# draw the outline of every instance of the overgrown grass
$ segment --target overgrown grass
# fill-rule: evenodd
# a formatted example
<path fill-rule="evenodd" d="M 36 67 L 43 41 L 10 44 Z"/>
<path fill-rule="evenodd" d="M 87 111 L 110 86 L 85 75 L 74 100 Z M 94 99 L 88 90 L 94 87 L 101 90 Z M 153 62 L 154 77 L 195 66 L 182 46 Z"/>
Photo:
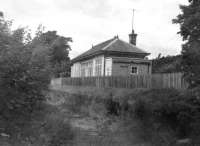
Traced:
<path fill-rule="evenodd" d="M 129 134 L 135 135 L 140 138 L 142 142 L 149 142 L 154 146 L 165 146 L 169 145 L 171 146 L 175 145 L 178 139 L 190 138 L 193 143 L 198 145 L 200 142 L 198 141 L 200 136 L 200 102 L 195 92 L 187 91 L 178 91 L 174 89 L 163 89 L 141 90 L 134 90 L 130 91 L 124 90 L 105 89 L 103 90 L 97 90 L 91 91 L 87 90 L 75 92 L 66 92 L 52 91 L 51 95 L 54 99 L 51 105 L 44 103 L 40 106 L 42 108 L 32 114 L 31 123 L 26 124 L 18 122 L 23 125 L 21 129 L 17 129 L 13 132 L 12 126 L 9 126 L 2 131 L 11 135 L 10 142 L 12 146 L 24 146 L 28 145 L 32 146 L 39 145 L 52 146 L 69 145 L 73 145 L 76 135 L 68 121 L 70 118 L 69 112 L 73 115 L 78 114 L 87 117 L 91 116 L 96 119 L 105 118 L 117 119 L 123 121 L 124 119 Z M 18 133 L 20 132 L 20 135 L 13 133 Z M 20 142 L 17 145 L 16 141 Z M 103 129 L 102 132 L 106 132 Z M 122 132 L 126 134 L 126 131 Z"/>
<path fill-rule="evenodd" d="M 199 144 L 200 130 L 200 102 L 196 95 L 191 91 L 178 91 L 174 89 L 163 89 L 141 90 L 136 90 L 128 92 L 124 90 L 117 91 L 115 90 L 103 89 L 105 90 L 100 92 L 85 90 L 82 92 L 72 93 L 68 99 L 68 105 L 71 104 L 71 108 L 76 112 L 83 112 L 88 114 L 96 108 L 98 112 L 110 116 L 110 115 L 120 117 L 128 117 L 133 120 L 137 120 L 142 131 L 138 133 L 145 141 L 150 141 L 155 145 L 175 145 L 178 139 L 190 138 L 195 143 Z"/>
<path fill-rule="evenodd" d="M 7 122 L 7 123 L 3 125 L 8 125 L 7 128 L 5 127 L 0 131 L 1 133 L 5 133 L 9 135 L 9 137 L 6 137 L 6 140 L 9 145 L 7 146 L 28 146 L 26 145 L 33 146 L 53 146 L 70 145 L 70 146 L 73 141 L 74 135 L 74 133 L 69 124 L 57 108 L 57 107 L 49 105 L 49 104 L 44 103 L 40 105 L 40 109 L 32 113 L 31 118 L 28 123 L 24 123 L 24 122 L 23 118 L 21 121 L 1 121 L 1 127 L 3 123 Z M 2 137 L 0 137 L 0 142 L 2 139 Z"/>

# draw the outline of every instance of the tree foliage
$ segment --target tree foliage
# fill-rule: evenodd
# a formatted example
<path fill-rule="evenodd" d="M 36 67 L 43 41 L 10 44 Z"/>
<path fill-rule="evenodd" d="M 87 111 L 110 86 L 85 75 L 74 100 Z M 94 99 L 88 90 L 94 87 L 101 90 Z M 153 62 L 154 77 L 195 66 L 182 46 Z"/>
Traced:
<path fill-rule="evenodd" d="M 68 55 L 70 48 L 68 42 L 70 42 L 72 38 L 67 38 L 57 35 L 56 31 L 49 31 L 45 33 L 42 25 L 39 26 L 34 38 L 32 39 L 30 29 L 21 27 L 12 31 L 12 22 L 5 20 L 3 13 L 0 11 L 0 102 L 0 134 L 9 135 L 9 141 L 15 145 L 16 140 L 23 144 L 27 142 L 27 145 L 40 140 L 44 143 L 55 144 L 65 144 L 70 141 L 73 137 L 70 127 L 66 123 L 60 123 L 57 125 L 54 124 L 59 121 L 55 118 L 55 122 L 49 124 L 53 127 L 48 127 L 48 130 L 53 130 L 52 134 L 45 131 L 46 125 L 46 118 L 44 123 L 43 118 L 47 116 L 49 111 L 55 112 L 55 109 L 47 109 L 50 107 L 44 103 L 46 91 L 48 91 L 48 88 L 52 74 L 57 74 L 58 72 L 62 72 L 68 67 L 69 69 L 69 59 Z M 41 133 L 46 136 L 42 139 Z M 48 122 L 52 120 L 51 117 Z M 46 138 L 46 141 L 42 140 Z"/>
<path fill-rule="evenodd" d="M 190 85 L 190 87 L 196 87 L 200 85 L 200 1 L 198 0 L 189 0 L 189 5 L 181 5 L 180 8 L 182 12 L 182 13 L 178 15 L 176 19 L 173 20 L 174 23 L 176 23 L 180 24 L 180 32 L 179 32 L 185 42 L 182 47 L 182 60 L 181 65 L 182 63 L 182 69 L 186 78 Z"/>
<path fill-rule="evenodd" d="M 154 132 L 160 135 L 160 129 L 162 132 L 166 129 L 171 136 L 167 141 L 169 137 L 165 137 L 164 141 L 169 142 L 168 140 L 174 140 L 171 138 L 180 139 L 190 137 L 194 143 L 199 144 L 200 128 L 199 130 L 200 124 L 200 101 L 196 97 L 195 93 L 188 90 L 184 92 L 173 89 L 154 89 L 140 92 L 137 96 L 133 107 L 133 111 L 135 115 L 141 122 L 144 126 L 146 132 L 146 128 L 152 130 L 150 136 L 154 136 Z M 163 138 L 164 135 L 160 137 Z M 169 144 L 172 145 L 174 144 Z"/>
<path fill-rule="evenodd" d="M 63 72 L 65 76 L 69 76 L 70 72 L 70 63 L 69 52 L 71 49 L 69 42 L 72 42 L 72 38 L 68 37 L 65 37 L 58 35 L 56 31 L 51 31 L 43 32 L 43 30 L 42 26 L 39 26 L 36 35 L 37 36 L 33 39 L 32 46 L 35 46 L 35 44 L 39 45 L 40 47 L 34 47 L 35 53 L 43 53 L 47 55 L 50 63 L 50 64 L 53 70 L 53 74 L 54 76 L 58 76 L 62 73 L 63 75 Z"/>
<path fill-rule="evenodd" d="M 173 56 L 168 56 L 164 57 L 163 55 L 162 58 L 160 53 L 158 56 L 158 57 L 152 60 L 152 72 L 155 73 L 166 73 L 181 72 L 181 60 L 182 56 L 181 55 Z"/>
<path fill-rule="evenodd" d="M 47 90 L 50 82 L 50 76 L 48 63 L 46 59 L 42 56 L 38 54 L 33 54 L 32 50 L 27 43 L 26 40 L 29 39 L 29 32 L 24 28 L 20 28 L 16 30 L 12 31 L 10 27 L 10 22 L 5 20 L 4 18 L 1 18 L 0 25 L 0 101 L 1 99 L 0 106 L 0 118 L 10 121 L 16 118 L 25 117 L 29 117 L 36 108 L 39 102 L 44 99 L 43 91 Z"/>

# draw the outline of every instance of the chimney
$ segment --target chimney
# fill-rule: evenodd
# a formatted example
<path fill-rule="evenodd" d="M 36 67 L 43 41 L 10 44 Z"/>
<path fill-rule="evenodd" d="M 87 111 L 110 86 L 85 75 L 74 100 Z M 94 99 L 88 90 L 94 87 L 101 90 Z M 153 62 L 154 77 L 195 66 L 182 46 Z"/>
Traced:
<path fill-rule="evenodd" d="M 132 31 L 133 32 L 129 34 L 129 43 L 136 46 L 137 33 L 136 35 L 133 29 Z"/>
<path fill-rule="evenodd" d="M 129 35 L 129 43 L 136 46 L 136 42 L 137 34 L 136 35 L 133 28 L 134 22 L 134 13 L 135 9 L 133 9 L 132 23 L 132 31 Z"/>

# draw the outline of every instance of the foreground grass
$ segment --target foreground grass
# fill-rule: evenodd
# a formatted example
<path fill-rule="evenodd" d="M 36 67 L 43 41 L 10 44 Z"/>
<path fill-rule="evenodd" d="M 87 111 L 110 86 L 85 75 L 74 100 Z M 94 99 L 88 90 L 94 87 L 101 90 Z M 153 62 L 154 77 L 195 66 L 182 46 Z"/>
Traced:
<path fill-rule="evenodd" d="M 47 101 L 41 105 L 41 109 L 34 113 L 29 124 L 24 126 L 20 135 L 12 135 L 9 137 L 4 137 L 0 136 L 0 145 L 7 146 L 86 146 L 154 146 L 178 146 L 177 140 L 181 139 L 177 136 L 177 131 L 172 128 L 169 121 L 172 118 L 166 116 L 173 114 L 174 122 L 181 117 L 188 119 L 188 115 L 185 116 L 189 109 L 196 109 L 196 105 L 194 108 L 190 106 L 193 101 L 190 97 L 182 99 L 182 94 L 184 93 L 172 89 L 164 90 L 143 90 L 103 89 L 80 88 L 68 87 L 62 88 L 56 87 L 46 94 Z M 198 141 L 194 144 L 186 142 L 185 145 L 192 146 L 199 145 Z M 193 139 L 190 135 L 186 135 L 189 140 Z M 180 127 L 177 124 L 176 126 L 183 129 L 186 127 Z M 185 114 L 181 114 L 183 110 Z M 198 129 L 198 124 L 195 128 Z"/>
<path fill-rule="evenodd" d="M 149 146 L 150 145 L 138 136 L 141 130 L 138 126 L 137 121 L 133 122 L 134 121 L 127 119 L 129 118 L 123 119 L 126 117 L 117 117 L 113 115 L 108 115 L 105 105 L 102 103 L 104 99 L 102 96 L 102 100 L 94 96 L 87 97 L 81 93 L 75 94 L 67 92 L 57 91 L 52 91 L 49 96 L 50 98 L 48 102 L 53 105 L 56 105 L 60 111 L 60 112 L 70 123 L 75 135 L 74 139 L 73 144 L 77 146 L 90 146 L 88 145 L 97 146 L 130 146 L 142 144 L 145 146 Z M 55 97 L 59 97 L 56 100 Z M 80 95 L 78 98 L 77 95 Z M 98 103 L 95 102 L 98 100 Z"/>
<path fill-rule="evenodd" d="M 88 113 L 90 115 L 98 115 L 103 113 L 104 117 L 108 117 L 108 115 L 113 115 L 122 121 L 124 121 L 120 118 L 125 117 L 127 121 L 132 121 L 127 124 L 130 130 L 132 125 L 137 125 L 137 130 L 132 129 L 132 136 L 140 139 L 144 142 L 149 142 L 153 145 L 163 146 L 168 145 L 180 145 L 184 144 L 193 146 L 199 144 L 199 138 L 200 134 L 198 128 L 199 130 L 200 112 L 200 102 L 196 96 L 195 92 L 191 91 L 178 91 L 174 89 L 159 89 L 147 90 L 139 89 L 135 90 L 119 89 L 102 89 L 86 87 L 81 87 L 63 86 L 61 87 L 53 87 L 58 91 L 65 92 L 72 95 L 72 98 L 69 99 L 75 103 L 77 103 L 72 107 L 79 107 L 79 112 Z M 93 114 L 90 111 L 97 111 L 97 113 Z M 126 132 L 131 135 L 131 132 L 127 131 Z M 134 142 L 131 144 L 135 144 Z M 84 108 L 89 107 L 91 108 Z M 86 110 L 91 109 L 88 111 Z"/>
<path fill-rule="evenodd" d="M 90 99 L 94 97 L 92 94 L 89 99 L 85 96 L 81 94 L 77 97 L 78 94 L 74 94 L 67 92 L 57 91 L 53 90 L 46 94 L 47 102 L 43 103 L 38 111 L 33 113 L 32 118 L 28 124 L 23 126 L 21 130 L 15 134 L 9 134 L 9 137 L 0 136 L 0 145 L 5 146 L 71 146 L 103 146 L 130 146 L 140 144 L 145 144 L 145 142 L 137 136 L 140 130 L 138 128 L 137 123 L 133 124 L 133 121 L 124 120 L 118 117 L 112 115 L 108 115 L 105 105 L 101 103 L 105 97 L 102 97 L 102 100 L 96 97 L 95 101 Z M 135 130 L 136 134 L 132 135 L 133 130 Z M 99 103 L 95 102 L 99 100 Z"/>

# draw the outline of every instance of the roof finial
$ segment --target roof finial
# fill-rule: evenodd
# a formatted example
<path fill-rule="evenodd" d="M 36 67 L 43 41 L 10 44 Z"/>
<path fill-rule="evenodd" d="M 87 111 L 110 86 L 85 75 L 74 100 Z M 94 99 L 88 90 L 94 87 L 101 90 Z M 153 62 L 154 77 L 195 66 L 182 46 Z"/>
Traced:
<path fill-rule="evenodd" d="M 132 20 L 132 31 L 134 31 L 133 24 L 134 26 L 134 15 L 135 9 L 133 9 L 133 13 Z"/>

